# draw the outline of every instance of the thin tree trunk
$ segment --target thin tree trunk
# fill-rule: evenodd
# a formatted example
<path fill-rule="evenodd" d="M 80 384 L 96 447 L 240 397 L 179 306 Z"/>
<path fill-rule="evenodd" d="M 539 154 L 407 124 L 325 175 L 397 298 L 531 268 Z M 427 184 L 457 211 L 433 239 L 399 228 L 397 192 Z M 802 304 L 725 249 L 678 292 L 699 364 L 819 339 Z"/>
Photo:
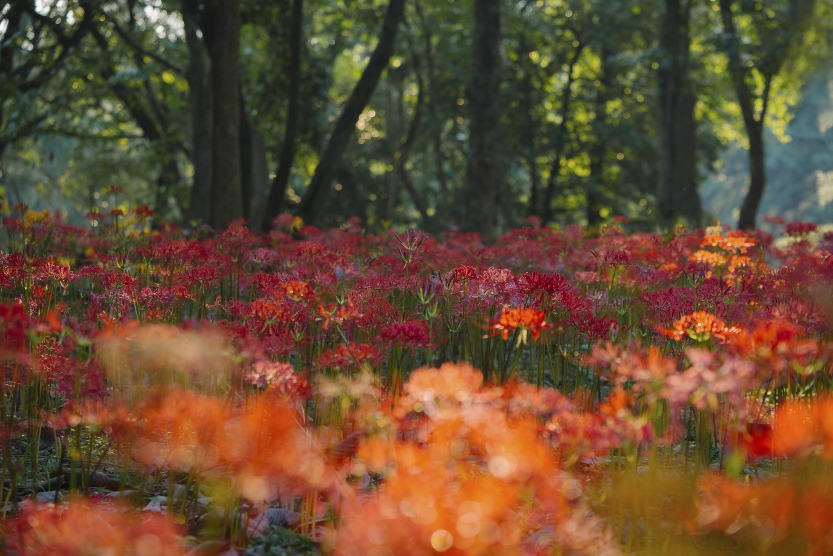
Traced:
<path fill-rule="evenodd" d="M 766 185 L 765 156 L 763 136 L 764 126 L 772 80 L 780 65 L 776 63 L 763 73 L 763 90 L 760 96 L 760 109 L 756 112 L 754 95 L 747 81 L 748 70 L 741 56 L 740 41 L 734 20 L 731 0 L 718 0 L 724 31 L 728 38 L 727 45 L 727 53 L 729 60 L 729 71 L 737 96 L 749 142 L 749 150 L 750 186 L 741 208 L 738 226 L 741 230 L 755 229 L 757 214 Z M 799 14 L 794 14 L 789 25 L 795 29 L 800 25 Z M 799 2 L 792 2 L 797 6 Z"/>
<path fill-rule="evenodd" d="M 303 0 L 294 0 L 292 5 L 290 37 L 290 48 L 288 68 L 287 113 L 287 121 L 274 179 L 272 181 L 264 215 L 261 222 L 261 228 L 264 232 L 269 230 L 272 222 L 282 211 L 293 163 L 296 155 L 298 136 L 300 129 L 300 101 L 301 65 L 303 34 Z"/>
<path fill-rule="evenodd" d="M 500 0 L 475 0 L 473 6 L 473 74 L 469 92 L 469 111 L 470 117 L 469 150 L 462 226 L 464 230 L 478 232 L 488 240 L 495 235 L 496 215 L 496 201 L 498 189 L 502 187 L 500 137 L 500 101 L 499 97 L 500 79 Z"/>
<path fill-rule="evenodd" d="M 427 80 L 427 85 L 423 84 L 420 90 L 427 89 L 427 93 L 423 93 L 427 97 L 426 108 L 428 115 L 428 121 L 435 123 L 430 127 L 431 143 L 433 153 L 435 177 L 440 189 L 437 211 L 433 220 L 434 225 L 440 222 L 448 222 L 449 209 L 453 205 L 453 200 L 445 170 L 445 158 L 442 148 L 442 134 L 436 107 L 435 99 L 431 94 L 432 88 L 435 81 L 435 69 L 432 44 L 432 35 L 423 13 L 420 3 L 418 1 L 414 3 L 415 11 L 419 20 L 423 41 L 423 51 L 425 56 Z"/>
<path fill-rule="evenodd" d="M 756 123 L 747 133 L 749 141 L 749 150 L 748 155 L 750 175 L 750 185 L 741 207 L 738 224 L 738 230 L 750 230 L 756 228 L 756 218 L 766 185 L 765 152 L 762 123 Z"/>
<path fill-rule="evenodd" d="M 314 222 L 324 190 L 330 186 L 336 176 L 342 157 L 355 132 L 356 122 L 369 101 L 384 70 L 393 54 L 398 27 L 404 16 L 405 0 L 390 0 L 387 9 L 378 43 L 368 63 L 345 105 L 326 146 L 300 206 L 299 213 L 305 221 Z"/>
<path fill-rule="evenodd" d="M 421 59 L 418 53 L 414 52 L 412 56 L 412 60 L 417 86 L 417 95 L 413 117 L 410 122 L 404 138 L 399 146 L 395 155 L 395 163 L 393 175 L 400 177 L 405 188 L 420 215 L 423 228 L 430 228 L 431 218 L 428 213 L 428 208 L 426 203 L 419 193 L 408 172 L 407 164 L 414 141 L 421 126 L 425 94 L 424 93 L 425 88 L 422 73 Z"/>

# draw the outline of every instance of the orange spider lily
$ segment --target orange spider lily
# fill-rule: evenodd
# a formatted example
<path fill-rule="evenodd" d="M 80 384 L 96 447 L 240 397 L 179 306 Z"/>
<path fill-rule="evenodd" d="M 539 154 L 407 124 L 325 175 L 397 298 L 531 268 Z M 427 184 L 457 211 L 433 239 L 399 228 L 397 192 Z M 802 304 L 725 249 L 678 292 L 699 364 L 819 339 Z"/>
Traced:
<path fill-rule="evenodd" d="M 521 307 L 517 308 L 503 307 L 501 315 L 495 320 L 490 323 L 490 327 L 491 335 L 500 335 L 503 340 L 508 340 L 510 334 L 517 330 L 521 333 L 518 338 L 518 345 L 526 344 L 528 336 L 531 333 L 533 341 L 537 341 L 542 331 L 550 326 L 546 321 L 546 315 L 543 311 L 532 308 L 527 308 Z"/>

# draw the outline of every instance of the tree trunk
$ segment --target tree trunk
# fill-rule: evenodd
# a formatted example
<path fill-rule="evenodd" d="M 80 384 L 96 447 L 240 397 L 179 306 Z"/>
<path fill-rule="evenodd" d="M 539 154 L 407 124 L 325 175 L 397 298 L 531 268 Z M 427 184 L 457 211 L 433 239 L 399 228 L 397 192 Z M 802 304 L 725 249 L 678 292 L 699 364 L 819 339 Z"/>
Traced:
<path fill-rule="evenodd" d="M 393 54 L 398 27 L 404 16 L 405 0 L 390 0 L 387 9 L 378 43 L 366 67 L 346 103 L 330 137 L 302 201 L 299 211 L 300 216 L 307 222 L 314 223 L 324 190 L 330 186 L 336 176 L 343 155 L 355 132 L 355 127 L 359 117 L 369 101 L 381 76 Z"/>
<path fill-rule="evenodd" d="M 205 44 L 198 34 L 199 24 L 197 18 L 196 3 L 192 0 L 185 0 L 182 4 L 182 10 L 186 41 L 189 53 L 189 61 L 185 76 L 188 82 L 192 140 L 191 159 L 193 166 L 193 181 L 187 218 L 190 222 L 208 222 L 210 215 L 211 175 L 212 166 L 211 99 L 211 90 L 209 86 L 209 71 L 206 64 Z"/>
<path fill-rule="evenodd" d="M 172 157 L 168 157 L 162 163 L 159 174 L 157 178 L 157 186 L 155 198 L 155 219 L 159 222 L 167 219 L 169 199 L 170 197 L 170 187 L 178 185 L 181 181 L 181 174 L 176 160 Z"/>
<path fill-rule="evenodd" d="M 250 227 L 258 229 L 263 215 L 263 209 L 268 181 L 268 170 L 266 158 L 266 145 L 262 134 L 252 123 L 246 111 L 245 104 L 241 90 L 240 95 L 240 111 L 241 123 L 240 134 L 241 180 L 244 216 L 248 222 Z"/>
<path fill-rule="evenodd" d="M 425 87 L 422 75 L 421 59 L 418 53 L 414 51 L 411 58 L 415 74 L 417 90 L 417 96 L 414 108 L 414 112 L 405 135 L 395 153 L 393 175 L 395 180 L 399 176 L 410 198 L 420 215 L 422 228 L 428 230 L 431 226 L 431 217 L 428 212 L 428 207 L 412 180 L 408 171 L 407 165 L 413 144 L 421 127 L 425 94 Z"/>
<path fill-rule="evenodd" d="M 272 222 L 282 211 L 291 172 L 297 149 L 297 144 L 300 127 L 300 102 L 301 64 L 303 33 L 303 0 L 294 0 L 292 5 L 290 37 L 290 48 L 288 68 L 288 88 L 287 121 L 274 179 L 272 181 L 264 215 L 261 220 L 261 228 L 264 232 L 270 230 Z"/>
<path fill-rule="evenodd" d="M 478 232 L 488 240 L 495 235 L 496 213 L 496 200 L 498 189 L 502 187 L 500 137 L 500 101 L 499 97 L 500 77 L 500 0 L 474 0 L 473 27 L 473 74 L 468 95 L 470 124 L 469 151 L 465 190 L 463 219 L 462 226 L 464 230 Z"/>
<path fill-rule="evenodd" d="M 250 227 L 257 228 L 262 221 L 269 180 L 266 155 L 267 151 L 263 134 L 252 124 L 245 111 L 245 106 L 241 102 L 241 175 L 244 209 L 244 215 L 248 222 Z"/>
<path fill-rule="evenodd" d="M 207 3 L 207 31 L 206 36 L 211 65 L 212 115 L 212 183 L 210 199 L 210 215 L 209 224 L 216 229 L 226 228 L 232 220 L 244 217 L 241 173 L 240 138 L 240 110 L 238 69 L 240 30 L 240 0 L 212 0 Z"/>
<path fill-rule="evenodd" d="M 735 25 L 731 0 L 718 0 L 724 32 L 727 36 L 726 47 L 729 63 L 729 71 L 737 96 L 749 142 L 749 150 L 750 186 L 742 205 L 738 225 L 739 230 L 755 229 L 757 214 L 766 185 L 765 155 L 763 135 L 769 97 L 773 78 L 779 70 L 785 59 L 781 57 L 760 71 L 759 75 L 763 80 L 762 92 L 757 100 L 747 81 L 749 69 L 741 55 L 739 35 Z M 798 0 L 790 0 L 790 16 L 785 32 L 792 34 L 798 32 L 807 14 L 800 9 L 802 2 Z M 786 53 L 786 44 L 783 49 Z M 759 107 L 756 111 L 756 103 Z"/>
<path fill-rule="evenodd" d="M 690 45 L 689 25 L 691 1 L 666 0 L 660 38 L 660 52 L 662 57 L 657 75 L 659 94 L 660 152 L 659 175 L 657 190 L 658 213 L 661 221 L 670 224 L 678 217 L 683 217 L 696 226 L 701 222 L 701 204 L 697 190 L 696 155 L 696 124 L 694 113 L 696 98 L 691 91 L 688 76 L 688 65 Z"/>
<path fill-rule="evenodd" d="M 750 185 L 741 207 L 738 224 L 738 230 L 750 230 L 756 228 L 756 217 L 766 185 L 765 154 L 762 123 L 757 123 L 750 129 L 746 129 L 749 141 L 749 150 L 748 155 L 750 174 Z"/>

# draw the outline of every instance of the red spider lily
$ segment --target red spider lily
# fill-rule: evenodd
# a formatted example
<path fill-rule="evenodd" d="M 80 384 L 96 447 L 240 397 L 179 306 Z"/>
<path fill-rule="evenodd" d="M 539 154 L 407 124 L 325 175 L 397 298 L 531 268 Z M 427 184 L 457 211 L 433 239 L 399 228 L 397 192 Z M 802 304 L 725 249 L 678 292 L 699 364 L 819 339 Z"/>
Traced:
<path fill-rule="evenodd" d="M 471 266 L 464 265 L 454 269 L 453 273 L 455 280 L 459 281 L 463 281 L 472 280 L 477 278 L 477 270 Z"/>
<path fill-rule="evenodd" d="M 805 222 L 791 222 L 786 225 L 786 235 L 793 237 L 801 237 L 806 236 L 817 230 L 817 226 L 815 223 Z"/>
<path fill-rule="evenodd" d="M 539 305 L 548 300 L 568 293 L 569 287 L 566 283 L 563 277 L 556 273 L 542 273 L 534 270 L 529 272 L 524 273 L 517 277 L 516 282 L 522 294 L 531 301 L 535 301 Z"/>
<path fill-rule="evenodd" d="M 500 316 L 496 319 L 490 322 L 489 328 L 491 335 L 500 335 L 503 340 L 508 340 L 510 334 L 519 332 L 518 341 L 518 345 L 527 343 L 527 335 L 531 333 L 533 341 L 537 341 L 541 334 L 549 325 L 546 321 L 546 315 L 543 311 L 532 308 L 518 307 L 510 307 L 504 306 Z"/>
<path fill-rule="evenodd" d="M 626 251 L 613 249 L 605 252 L 603 258 L 603 265 L 613 267 L 623 265 L 627 265 L 630 263 L 631 259 L 629 255 Z"/>
<path fill-rule="evenodd" d="M 308 283 L 300 281 L 287 281 L 279 283 L 279 286 L 284 292 L 288 298 L 297 301 L 307 301 L 312 299 L 315 295 L 312 289 Z"/>
<path fill-rule="evenodd" d="M 265 361 L 259 361 L 252 364 L 250 369 L 243 374 L 243 381 L 258 389 L 265 389 L 278 392 L 294 398 L 307 398 L 311 393 L 309 385 L 303 376 L 296 373 L 289 363 Z"/>
<path fill-rule="evenodd" d="M 319 304 L 318 309 L 318 313 L 323 321 L 321 329 L 326 330 L 334 323 L 338 326 L 340 326 L 350 319 L 357 317 L 360 314 L 349 300 L 344 303 L 331 303 L 327 305 Z"/>
<path fill-rule="evenodd" d="M 329 249 L 322 243 L 311 241 L 307 241 L 298 244 L 296 250 L 296 254 L 301 257 L 306 258 L 313 259 L 317 257 L 326 256 L 330 255 Z"/>
<path fill-rule="evenodd" d="M 426 347 L 430 345 L 430 331 L 428 322 L 422 319 L 412 319 L 404 321 L 396 322 L 381 329 L 380 333 L 380 337 L 383 342 L 408 347 Z"/>
<path fill-rule="evenodd" d="M 286 322 L 292 318 L 292 310 L 290 306 L 282 301 L 273 300 L 258 298 L 251 303 L 249 313 L 265 326 Z"/>
<path fill-rule="evenodd" d="M 519 293 L 519 289 L 512 272 L 508 269 L 502 268 L 490 267 L 480 272 L 475 284 L 475 287 L 468 290 L 468 295 L 473 298 L 483 300 L 492 305 L 501 304 L 511 305 L 518 302 Z"/>
<path fill-rule="evenodd" d="M 378 364 L 382 358 L 381 352 L 374 346 L 363 344 L 352 343 L 348 344 L 340 344 L 334 349 L 329 349 L 324 351 L 319 358 L 319 364 L 324 367 L 345 368 L 351 367 L 356 368 L 361 367 L 363 363 L 368 363 L 372 365 Z"/>
<path fill-rule="evenodd" d="M 152 218 L 154 214 L 154 210 L 147 205 L 142 204 L 135 207 L 133 211 L 136 216 L 141 220 Z"/>
<path fill-rule="evenodd" d="M 0 348 L 4 351 L 22 351 L 26 349 L 28 331 L 31 329 L 34 323 L 27 314 L 25 308 L 22 303 L 10 302 L 0 303 Z"/>

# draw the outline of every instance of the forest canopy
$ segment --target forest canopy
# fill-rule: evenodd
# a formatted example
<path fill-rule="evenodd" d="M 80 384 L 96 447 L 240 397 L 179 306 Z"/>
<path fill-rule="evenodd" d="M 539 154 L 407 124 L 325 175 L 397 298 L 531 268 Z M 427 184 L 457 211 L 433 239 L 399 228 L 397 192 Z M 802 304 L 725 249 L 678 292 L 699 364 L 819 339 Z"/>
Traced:
<path fill-rule="evenodd" d="M 716 215 L 703 202 L 702 183 L 707 180 L 707 199 L 721 198 L 717 211 L 741 229 L 758 226 L 761 201 L 769 187 L 797 186 L 780 205 L 815 220 L 822 214 L 794 207 L 824 207 L 833 159 L 824 119 L 829 102 L 833 5 L 820 0 L 540 0 L 536 1 L 332 0 L 13 0 L 0 7 L 0 182 L 6 203 L 60 211 L 61 217 L 78 223 L 87 215 L 147 206 L 157 220 L 221 228 L 242 217 L 252 229 L 269 229 L 274 218 L 287 211 L 319 226 L 334 226 L 355 215 L 371 227 L 419 227 L 435 232 L 454 226 L 489 237 L 533 218 L 544 224 L 582 223 L 593 226 L 618 217 L 644 229 L 677 223 L 710 224 Z M 781 149 L 797 134 L 816 140 L 791 144 L 806 157 L 799 162 Z M 774 169 L 772 160 L 794 160 L 790 173 L 780 161 Z"/>

